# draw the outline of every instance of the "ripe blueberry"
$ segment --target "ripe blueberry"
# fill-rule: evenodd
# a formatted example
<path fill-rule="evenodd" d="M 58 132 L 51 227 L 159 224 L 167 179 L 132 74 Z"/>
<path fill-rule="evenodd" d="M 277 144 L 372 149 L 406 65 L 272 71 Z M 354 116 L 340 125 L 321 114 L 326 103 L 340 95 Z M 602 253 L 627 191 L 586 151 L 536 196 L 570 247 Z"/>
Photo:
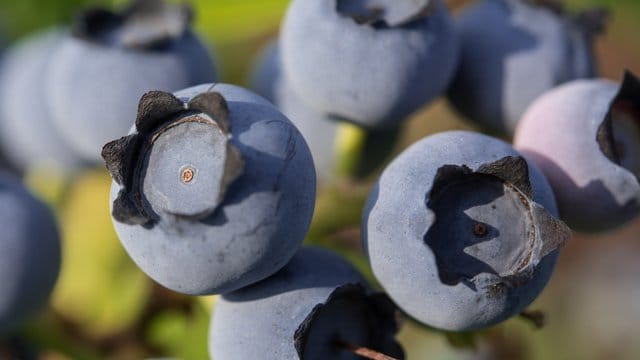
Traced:
<path fill-rule="evenodd" d="M 513 134 L 517 123 L 527 107 L 535 98 L 558 84 L 578 78 L 595 77 L 596 69 L 592 45 L 594 35 L 603 29 L 604 13 L 593 10 L 572 18 L 547 7 L 535 5 L 526 0 L 481 0 L 463 12 L 455 21 L 461 44 L 461 52 L 459 68 L 448 94 L 451 102 L 458 111 L 471 120 L 500 133 Z"/>
<path fill-rule="evenodd" d="M 347 344 L 371 348 L 391 356 L 402 358 L 402 350 L 393 338 L 398 328 L 395 322 L 395 307 L 385 295 L 371 292 L 359 273 L 347 262 L 330 252 L 319 248 L 302 248 L 284 268 L 274 275 L 263 281 L 223 296 L 216 302 L 209 333 L 210 356 L 214 359 L 355 359 L 360 358 L 343 348 Z"/>
<path fill-rule="evenodd" d="M 577 80 L 551 90 L 535 101 L 525 114 L 517 130 L 514 145 L 537 164 L 546 175 L 555 192 L 561 216 L 571 227 L 581 231 L 603 231 L 613 229 L 638 216 L 640 212 L 640 79 L 627 72 L 622 85 L 606 80 Z"/>
<path fill-rule="evenodd" d="M 22 41 L 7 51 L 0 70 L 0 132 L 1 142 L 11 162 L 23 171 L 33 168 L 43 168 L 66 171 L 76 169 L 82 163 L 61 136 L 53 123 L 46 100 L 46 94 L 42 81 L 47 73 L 50 53 L 56 49 L 62 40 L 64 30 L 55 28 L 36 33 Z"/>
<path fill-rule="evenodd" d="M 231 291 L 265 278 L 284 266 L 294 254 L 305 236 L 313 211 L 315 199 L 315 174 L 311 156 L 304 140 L 294 126 L 265 99 L 233 85 L 216 84 L 195 87 L 172 94 L 156 91 L 145 94 L 141 99 L 135 128 L 130 135 L 107 144 L 102 152 L 114 180 L 112 191 L 112 213 L 116 230 L 126 250 L 141 269 L 162 285 L 176 291 L 188 294 L 211 294 Z"/>
<path fill-rule="evenodd" d="M 14 330 L 45 305 L 53 289 L 59 272 L 61 259 L 61 247 L 55 217 L 48 207 L 30 194 L 16 178 L 0 171 L 0 227 L 2 231 L 0 238 L 0 294 L 0 335 Z"/>
<path fill-rule="evenodd" d="M 285 73 L 293 91 L 306 103 L 319 112 L 370 128 L 389 127 L 396 124 L 444 91 L 453 76 L 457 61 L 458 44 L 448 12 L 440 0 L 401 1 L 395 0 L 294 0 L 287 11 L 281 32 L 282 58 Z"/>
<path fill-rule="evenodd" d="M 542 174 L 505 142 L 480 134 L 460 131 L 435 134 L 423 139 L 406 150 L 385 169 L 371 193 L 363 215 L 362 229 L 365 246 L 374 274 L 397 305 L 413 317 L 430 326 L 453 331 L 472 330 L 496 324 L 520 312 L 533 301 L 542 290 L 551 275 L 558 253 L 557 249 L 569 238 L 570 232 L 564 224 L 555 218 L 556 208 L 552 191 Z"/>
<path fill-rule="evenodd" d="M 180 7 L 167 5 L 161 0 L 136 0 L 119 15 L 102 9 L 89 9 L 81 15 L 50 60 L 49 75 L 46 83 L 50 107 L 54 121 L 69 144 L 82 156 L 90 161 L 99 162 L 101 145 L 112 139 L 126 135 L 131 125 L 129 120 L 135 117 L 137 101 L 144 93 L 151 90 L 174 91 L 187 87 L 216 80 L 213 61 L 203 44 L 189 28 L 192 16 L 191 10 L 185 6 Z"/>

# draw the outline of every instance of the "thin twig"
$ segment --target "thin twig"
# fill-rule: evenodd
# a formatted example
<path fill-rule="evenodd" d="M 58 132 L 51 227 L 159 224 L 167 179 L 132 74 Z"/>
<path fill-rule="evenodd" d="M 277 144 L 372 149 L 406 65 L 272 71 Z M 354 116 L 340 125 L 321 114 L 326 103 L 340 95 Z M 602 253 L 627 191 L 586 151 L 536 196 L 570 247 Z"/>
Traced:
<path fill-rule="evenodd" d="M 343 340 L 340 340 L 335 342 L 336 347 L 349 351 L 356 355 L 372 360 L 399 360 L 389 356 L 372 349 L 365 347 L 355 345 Z"/>

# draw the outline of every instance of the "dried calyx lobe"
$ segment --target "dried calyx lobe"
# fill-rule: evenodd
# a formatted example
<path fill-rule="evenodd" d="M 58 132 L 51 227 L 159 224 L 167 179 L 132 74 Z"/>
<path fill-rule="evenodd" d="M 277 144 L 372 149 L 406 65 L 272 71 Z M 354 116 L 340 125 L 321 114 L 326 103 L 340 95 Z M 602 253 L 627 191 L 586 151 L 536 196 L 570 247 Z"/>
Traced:
<path fill-rule="evenodd" d="M 136 122 L 136 133 L 111 142 L 104 146 L 102 152 L 107 168 L 114 180 L 122 187 L 117 197 L 114 201 L 112 214 L 115 220 L 124 223 L 134 225 L 152 225 L 157 218 L 148 207 L 144 206 L 143 195 L 141 191 L 141 178 L 146 154 L 155 140 L 165 129 L 186 116 L 201 114 L 205 114 L 213 120 L 209 123 L 217 130 L 228 136 L 231 131 L 228 120 L 229 112 L 225 99 L 219 93 L 213 92 L 204 93 L 194 97 L 187 105 L 170 93 L 158 91 L 152 91 L 144 95 L 140 100 Z M 221 202 L 228 187 L 242 173 L 243 163 L 238 151 L 228 141 L 224 167 L 224 172 L 217 199 Z M 202 116 L 197 118 L 205 120 Z"/>
<path fill-rule="evenodd" d="M 185 4 L 178 6 L 166 4 L 164 0 L 135 0 L 121 12 L 117 13 L 101 8 L 91 8 L 79 13 L 72 26 L 72 34 L 76 37 L 91 42 L 112 46 L 117 46 L 130 49 L 149 50 L 158 50 L 170 44 L 173 40 L 181 38 L 189 28 L 193 15 L 191 8 Z"/>
<path fill-rule="evenodd" d="M 399 328 L 397 321 L 397 308 L 385 293 L 369 293 L 361 284 L 346 284 L 335 289 L 324 303 L 316 305 L 296 330 L 294 336 L 294 344 L 300 359 L 306 359 L 337 358 L 341 352 L 346 351 L 340 344 L 345 343 L 350 343 L 354 345 L 372 349 L 386 355 L 400 359 L 404 359 L 404 352 L 394 338 Z M 349 328 L 339 328 L 347 323 Z M 361 337 L 357 339 L 347 338 L 351 336 Z"/>
<path fill-rule="evenodd" d="M 535 269 L 542 258 L 562 246 L 570 236 L 570 231 L 563 223 L 552 216 L 541 206 L 533 201 L 533 193 L 526 161 L 521 157 L 505 157 L 495 162 L 482 165 L 475 171 L 464 165 L 444 165 L 438 169 L 432 188 L 427 196 L 427 205 L 435 214 L 435 220 L 425 236 L 425 241 L 435 255 L 440 279 L 444 284 L 453 286 L 462 282 L 473 287 L 474 278 L 482 273 L 495 275 L 496 283 L 510 287 L 526 284 L 533 276 Z"/>
<path fill-rule="evenodd" d="M 640 180 L 640 80 L 630 72 L 626 71 L 623 82 L 618 93 L 611 103 L 609 110 L 605 118 L 599 127 L 596 140 L 598 143 L 603 154 L 610 160 L 616 164 L 624 167 L 635 175 Z"/>
<path fill-rule="evenodd" d="M 417 21 L 423 20 L 428 17 L 436 6 L 436 1 L 432 0 L 414 0 L 410 1 L 406 0 L 336 0 L 336 5 L 338 13 L 351 18 L 358 24 L 370 25 L 376 28 L 388 28 L 408 26 Z"/>

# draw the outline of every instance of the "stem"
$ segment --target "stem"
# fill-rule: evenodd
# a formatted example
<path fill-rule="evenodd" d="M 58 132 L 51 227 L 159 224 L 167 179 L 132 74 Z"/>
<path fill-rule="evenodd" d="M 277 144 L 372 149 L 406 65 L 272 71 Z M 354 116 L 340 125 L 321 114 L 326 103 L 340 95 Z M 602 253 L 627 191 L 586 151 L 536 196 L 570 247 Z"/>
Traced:
<path fill-rule="evenodd" d="M 562 1 L 563 0 L 530 0 L 528 1 L 534 5 L 546 8 L 559 15 L 563 15 L 566 11 L 565 7 Z"/>
<path fill-rule="evenodd" d="M 399 360 L 389 356 L 372 349 L 360 346 L 358 346 L 343 340 L 338 340 L 334 343 L 336 347 L 341 349 L 350 351 L 354 354 L 370 360 Z"/>
<path fill-rule="evenodd" d="M 373 174 L 381 167 L 391 154 L 397 143 L 401 133 L 401 126 L 397 125 L 389 128 L 371 130 L 346 122 L 340 122 L 337 127 L 336 139 L 334 152 L 336 159 L 336 175 L 340 178 L 348 178 L 361 180 Z"/>
<path fill-rule="evenodd" d="M 604 33 L 611 18 L 611 13 L 608 8 L 602 7 L 593 7 L 580 11 L 575 17 L 576 21 L 591 35 L 598 35 Z"/>
<path fill-rule="evenodd" d="M 452 10 L 457 10 L 461 8 L 466 5 L 470 4 L 472 2 L 469 0 L 445 0 L 445 4 Z"/>
<path fill-rule="evenodd" d="M 338 126 L 335 146 L 336 164 L 336 172 L 339 177 L 352 177 L 357 171 L 361 156 L 366 143 L 367 133 L 364 129 L 349 123 L 340 123 Z"/>
<path fill-rule="evenodd" d="M 535 328 L 540 329 L 544 327 L 546 322 L 546 318 L 545 314 L 541 311 L 530 310 L 526 310 L 520 313 L 520 317 L 526 320 L 532 324 Z"/>

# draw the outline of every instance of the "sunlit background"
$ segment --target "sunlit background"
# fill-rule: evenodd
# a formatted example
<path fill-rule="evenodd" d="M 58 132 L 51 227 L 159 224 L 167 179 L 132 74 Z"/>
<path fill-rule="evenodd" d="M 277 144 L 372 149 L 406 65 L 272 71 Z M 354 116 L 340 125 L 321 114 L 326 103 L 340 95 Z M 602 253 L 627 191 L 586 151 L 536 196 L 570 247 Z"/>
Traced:
<path fill-rule="evenodd" d="M 58 176 L 36 171 L 26 174 L 27 185 L 55 208 L 63 233 L 63 268 L 49 308 L 28 324 L 16 337 L 23 347 L 35 349 L 41 359 L 136 359 L 154 357 L 171 357 L 185 359 L 207 359 L 207 331 L 214 298 L 196 298 L 179 295 L 156 285 L 131 262 L 113 231 L 109 214 L 108 195 L 111 179 L 104 168 L 97 168 L 72 177 Z M 436 332 L 407 321 L 399 338 L 411 359 L 639 359 L 640 352 L 640 220 L 614 232 L 596 236 L 575 235 L 563 251 L 551 283 L 531 308 L 544 311 L 547 317 L 546 327 L 539 330 L 520 318 L 479 333 L 454 335 Z M 288 0 L 199 0 L 191 2 L 196 11 L 196 29 L 215 52 L 224 83 L 246 84 L 248 73 L 262 46 L 275 36 Z M 308 242 L 329 246 L 345 255 L 364 271 L 368 271 L 359 244 L 360 211 L 372 179 L 359 183 L 332 184 L 322 188 Z M 605 5 L 612 11 L 612 18 L 608 31 L 596 42 L 602 76 L 620 81 L 624 68 L 640 74 L 640 0 L 570 0 L 570 6 Z M 78 9 L 88 4 L 123 5 L 122 1 L 56 0 L 0 0 L 0 36 L 4 47 L 30 32 L 57 24 L 67 24 Z M 396 153 L 427 134 L 452 129 L 476 129 L 452 112 L 445 101 L 439 100 L 417 113 L 406 126 Z M 467 1 L 450 1 L 457 9 Z"/>

